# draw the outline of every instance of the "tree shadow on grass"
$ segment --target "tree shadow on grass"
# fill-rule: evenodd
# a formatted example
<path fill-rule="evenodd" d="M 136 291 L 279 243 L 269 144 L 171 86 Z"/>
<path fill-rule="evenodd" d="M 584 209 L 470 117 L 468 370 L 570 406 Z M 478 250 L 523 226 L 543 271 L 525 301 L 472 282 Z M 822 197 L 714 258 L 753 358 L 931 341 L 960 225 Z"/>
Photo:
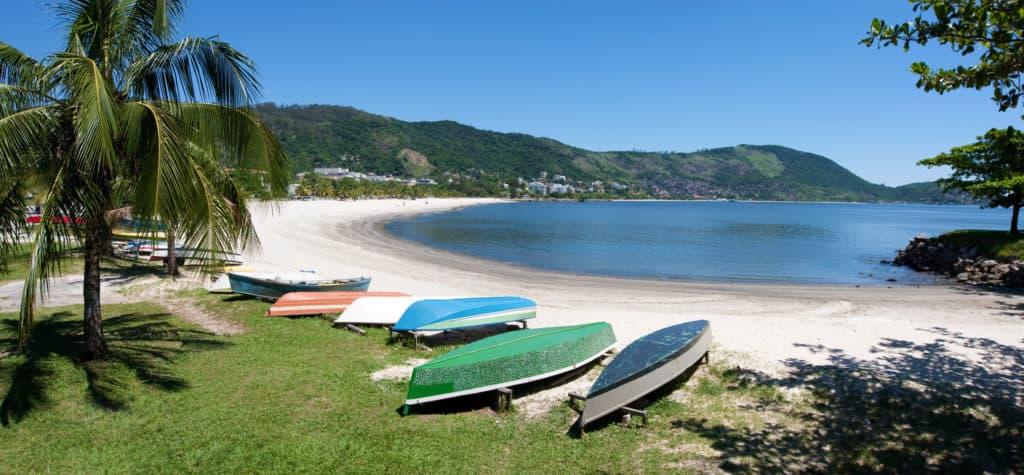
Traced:
<path fill-rule="evenodd" d="M 795 358 L 786 362 L 791 375 L 777 379 L 758 372 L 740 369 L 728 370 L 723 379 L 784 388 L 804 388 L 811 392 L 809 409 L 777 401 L 762 401 L 768 409 L 800 422 L 786 424 L 777 418 L 756 429 L 709 423 L 705 418 L 685 418 L 672 421 L 673 428 L 688 430 L 711 440 L 712 447 L 722 452 L 721 469 L 743 473 L 781 472 L 956 473 L 1024 473 L 1024 355 L 1020 348 L 939 328 L 928 329 L 937 336 L 933 342 L 924 344 L 884 338 L 873 350 L 879 355 L 873 359 L 859 359 L 836 349 L 808 345 L 809 350 L 826 353 L 830 364 L 813 364 Z M 739 390 L 738 384 L 728 390 Z"/>
<path fill-rule="evenodd" d="M 104 320 L 104 329 L 110 354 L 106 360 L 84 362 L 79 358 L 84 348 L 81 319 L 65 310 L 37 322 L 33 329 L 32 340 L 27 354 L 0 358 L 0 380 L 9 379 L 9 386 L 0 405 L 0 424 L 7 426 L 21 420 L 31 412 L 50 403 L 47 391 L 60 365 L 68 361 L 83 372 L 89 398 L 98 406 L 114 411 L 126 408 L 133 396 L 133 379 L 147 386 L 167 391 L 178 391 L 188 388 L 188 382 L 175 373 L 174 365 L 177 357 L 187 352 L 217 349 L 229 344 L 206 332 L 174 326 L 168 313 L 141 314 L 131 313 L 117 315 Z M 10 319 L 1 321 L 3 334 L 13 336 L 0 339 L 0 348 L 16 347 L 17 320 Z"/>

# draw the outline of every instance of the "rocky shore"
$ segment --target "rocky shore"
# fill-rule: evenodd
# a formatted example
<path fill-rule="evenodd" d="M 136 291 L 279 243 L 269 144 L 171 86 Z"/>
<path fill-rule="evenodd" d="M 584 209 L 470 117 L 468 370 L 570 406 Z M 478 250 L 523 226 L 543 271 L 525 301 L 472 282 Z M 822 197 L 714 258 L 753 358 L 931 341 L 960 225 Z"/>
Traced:
<path fill-rule="evenodd" d="M 897 255 L 891 264 L 908 266 L 916 270 L 938 274 L 954 279 L 958 282 L 973 285 L 989 285 L 1011 287 L 1024 287 L 1024 262 L 1017 260 L 1002 260 L 987 256 L 979 256 L 977 248 L 963 248 L 949 245 L 936 238 L 919 235 L 910 241 L 905 249 L 897 251 Z"/>

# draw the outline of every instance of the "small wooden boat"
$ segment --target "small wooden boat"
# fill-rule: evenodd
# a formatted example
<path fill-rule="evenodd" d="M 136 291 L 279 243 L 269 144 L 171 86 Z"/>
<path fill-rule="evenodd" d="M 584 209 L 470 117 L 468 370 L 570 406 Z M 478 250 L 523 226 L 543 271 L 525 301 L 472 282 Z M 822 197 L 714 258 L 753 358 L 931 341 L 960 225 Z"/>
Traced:
<path fill-rule="evenodd" d="M 604 321 L 582 325 L 521 330 L 499 334 L 465 345 L 415 368 L 411 377 L 404 413 L 410 406 L 484 392 L 540 380 L 576 369 L 599 357 L 614 345 L 615 337 L 610 325 Z"/>
<path fill-rule="evenodd" d="M 580 428 L 623 407 L 677 378 L 708 352 L 712 339 L 710 324 L 704 319 L 670 326 L 641 337 L 625 347 L 603 371 L 588 392 L 584 409 L 578 421 Z"/>
<path fill-rule="evenodd" d="M 136 219 L 132 219 L 123 215 L 111 229 L 111 234 L 114 239 L 136 239 L 140 238 L 159 239 L 166 239 L 165 226 L 161 223 L 152 221 Z"/>
<path fill-rule="evenodd" d="M 114 239 L 129 240 L 143 238 L 162 239 L 166 239 L 166 233 L 162 231 L 142 229 L 126 229 L 124 228 L 116 227 L 111 230 L 111 237 Z"/>
<path fill-rule="evenodd" d="M 338 279 L 322 278 L 314 272 L 305 271 L 291 274 L 284 273 L 228 272 L 229 281 L 233 292 L 265 299 L 276 300 L 286 293 L 293 292 L 353 291 L 366 291 L 370 283 L 370 277 L 362 277 L 346 279 Z"/>
<path fill-rule="evenodd" d="M 421 300 L 435 298 L 439 299 L 444 297 L 389 297 L 370 296 L 357 299 L 334 320 L 334 324 L 339 325 L 351 324 L 358 325 L 393 326 L 410 306 Z"/>
<path fill-rule="evenodd" d="M 275 302 L 267 311 L 267 316 L 293 316 L 335 314 L 345 311 L 352 303 L 358 299 L 371 296 L 380 297 L 391 297 L 408 296 L 400 292 L 370 292 L 348 291 L 326 291 L 324 292 L 291 292 L 284 295 Z"/>
<path fill-rule="evenodd" d="M 211 293 L 216 293 L 231 294 L 232 292 L 229 279 L 227 274 L 219 274 L 214 277 L 211 283 L 206 286 L 207 290 Z"/>
<path fill-rule="evenodd" d="M 207 290 L 212 293 L 233 293 L 231 289 L 229 277 L 228 278 L 227 273 L 234 272 L 242 272 L 253 271 L 255 268 L 244 266 L 226 266 L 222 268 L 208 268 L 207 270 L 211 272 L 211 283 L 206 286 Z M 217 275 L 216 272 L 222 272 Z"/>
<path fill-rule="evenodd" d="M 242 263 L 240 255 L 236 253 L 196 249 L 179 246 L 176 251 L 176 259 L 179 265 L 194 267 L 202 267 L 217 268 L 233 266 L 238 266 Z M 169 252 L 165 243 L 160 247 L 156 247 L 152 252 L 150 260 L 159 261 L 165 261 Z"/>
<path fill-rule="evenodd" d="M 115 255 L 122 258 L 136 260 L 147 261 L 156 260 L 153 256 L 155 250 L 160 249 L 166 250 L 166 242 L 156 241 L 141 239 L 133 239 L 120 246 L 115 248 Z"/>
<path fill-rule="evenodd" d="M 501 296 L 503 297 L 480 297 L 445 299 L 423 299 L 408 307 L 393 327 L 393 331 L 441 331 L 527 320 L 536 317 L 536 301 L 519 297 Z"/>

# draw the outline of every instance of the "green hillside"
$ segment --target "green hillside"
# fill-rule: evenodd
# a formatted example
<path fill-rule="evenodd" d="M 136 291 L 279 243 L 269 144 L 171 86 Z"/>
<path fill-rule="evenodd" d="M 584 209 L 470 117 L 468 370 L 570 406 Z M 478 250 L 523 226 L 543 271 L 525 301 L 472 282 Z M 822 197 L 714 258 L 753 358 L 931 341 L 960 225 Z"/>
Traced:
<path fill-rule="evenodd" d="M 266 104 L 259 107 L 261 115 L 281 139 L 284 149 L 292 158 L 298 171 L 307 171 L 317 167 L 345 167 L 355 171 L 407 176 L 438 176 L 446 172 L 473 175 L 491 175 L 503 178 L 533 178 L 545 171 L 551 176 L 561 174 L 586 185 L 596 180 L 622 183 L 655 196 L 676 198 L 871 201 L 958 202 L 964 197 L 942 193 L 934 183 L 913 184 L 895 188 L 869 183 L 826 157 L 773 145 L 742 145 L 687 153 L 623 152 L 594 152 L 570 146 L 554 140 L 522 134 L 485 131 L 451 121 L 409 122 L 372 114 L 349 107 L 316 105 L 284 107 Z"/>

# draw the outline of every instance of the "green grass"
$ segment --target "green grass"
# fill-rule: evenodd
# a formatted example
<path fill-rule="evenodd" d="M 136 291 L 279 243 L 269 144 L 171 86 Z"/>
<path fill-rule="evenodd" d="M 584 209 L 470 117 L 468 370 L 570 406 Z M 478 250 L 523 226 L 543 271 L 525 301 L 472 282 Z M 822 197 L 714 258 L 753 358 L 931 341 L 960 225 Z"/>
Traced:
<path fill-rule="evenodd" d="M 976 230 L 957 230 L 940 235 L 939 239 L 943 242 L 960 248 L 977 248 L 979 255 L 995 258 L 1010 259 L 1024 259 L 1024 234 L 1013 235 L 1006 231 Z"/>
<path fill-rule="evenodd" d="M 18 249 L 9 261 L 5 266 L 0 267 L 0 281 L 20 280 L 25 278 L 28 271 L 29 259 L 29 254 L 31 250 L 31 244 L 27 243 L 18 244 Z M 76 250 L 72 250 L 61 262 L 59 274 L 80 273 L 85 266 L 80 253 Z"/>
<path fill-rule="evenodd" d="M 767 178 L 774 178 L 779 176 L 785 169 L 784 164 L 772 153 L 743 146 L 737 146 L 735 151 L 739 154 L 746 157 L 754 168 Z"/>
<path fill-rule="evenodd" d="M 106 362 L 80 363 L 80 306 L 46 309 L 40 314 L 30 354 L 0 357 L 0 471 L 12 473 L 178 472 L 231 472 L 540 473 L 705 471 L 721 469 L 751 472 L 917 470 L 932 466 L 908 456 L 909 463 L 891 465 L 901 457 L 926 451 L 943 463 L 971 447 L 989 471 L 1021 470 L 1020 418 L 1012 419 L 996 408 L 967 421 L 946 415 L 966 401 L 943 398 L 930 387 L 926 405 L 920 405 L 921 394 L 873 380 L 845 371 L 809 368 L 799 380 L 775 379 L 725 362 L 716 352 L 715 363 L 652 397 L 648 428 L 627 427 L 610 420 L 579 438 L 567 434 L 576 414 L 564 403 L 545 416 L 533 418 L 518 412 L 496 414 L 487 409 L 399 416 L 407 385 L 401 381 L 372 382 L 368 374 L 411 358 L 429 358 L 431 354 L 388 342 L 387 331 L 372 328 L 366 337 L 333 328 L 324 319 L 263 318 L 268 303 L 189 291 L 180 295 L 211 314 L 243 324 L 250 331 L 234 337 L 214 337 L 149 303 L 104 306 L 105 328 L 114 356 Z M 17 325 L 14 313 L 0 315 L 0 352 L 13 348 Z M 884 434 L 865 429 L 867 418 L 878 418 Z M 810 390 L 794 396 L 785 389 L 805 384 Z M 910 417 L 912 430 L 897 431 Z"/>

